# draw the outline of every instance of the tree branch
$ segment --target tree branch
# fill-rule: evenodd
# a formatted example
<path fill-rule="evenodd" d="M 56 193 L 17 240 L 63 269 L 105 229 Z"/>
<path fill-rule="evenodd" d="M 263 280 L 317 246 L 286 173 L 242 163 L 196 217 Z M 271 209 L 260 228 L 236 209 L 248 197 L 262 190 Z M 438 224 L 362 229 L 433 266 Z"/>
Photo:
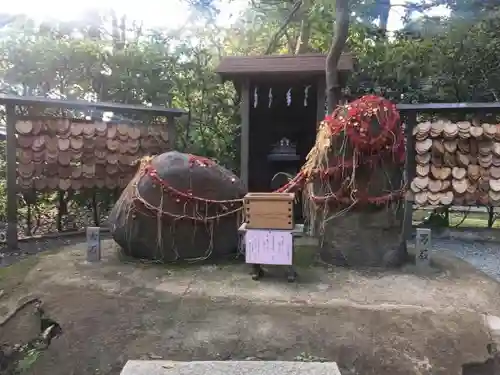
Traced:
<path fill-rule="evenodd" d="M 295 15 L 301 7 L 303 2 L 302 0 L 298 0 L 294 5 L 291 11 L 281 26 L 276 32 L 271 39 L 269 44 L 264 54 L 268 55 L 274 52 L 277 43 L 282 36 L 285 31 Z"/>
<path fill-rule="evenodd" d="M 295 51 L 296 47 L 295 48 L 296 43 L 292 40 L 292 38 L 289 34 L 287 30 L 286 31 L 285 29 L 284 34 L 287 39 L 288 48 L 289 54 L 291 54 Z"/>

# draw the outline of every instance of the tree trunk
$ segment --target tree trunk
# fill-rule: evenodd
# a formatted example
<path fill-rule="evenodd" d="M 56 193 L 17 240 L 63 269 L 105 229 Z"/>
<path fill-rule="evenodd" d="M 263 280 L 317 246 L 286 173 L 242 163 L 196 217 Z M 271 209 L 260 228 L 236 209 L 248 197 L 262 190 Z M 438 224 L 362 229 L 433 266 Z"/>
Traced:
<path fill-rule="evenodd" d="M 329 114 L 333 111 L 340 99 L 340 89 L 338 73 L 338 63 L 339 61 L 347 40 L 349 27 L 349 0 L 336 0 L 336 19 L 333 40 L 326 61 L 326 89 L 328 109 Z"/>
<path fill-rule="evenodd" d="M 391 7 L 391 5 L 389 1 L 380 5 L 379 22 L 379 28 L 383 34 L 385 36 L 387 32 L 387 27 L 389 14 Z"/>

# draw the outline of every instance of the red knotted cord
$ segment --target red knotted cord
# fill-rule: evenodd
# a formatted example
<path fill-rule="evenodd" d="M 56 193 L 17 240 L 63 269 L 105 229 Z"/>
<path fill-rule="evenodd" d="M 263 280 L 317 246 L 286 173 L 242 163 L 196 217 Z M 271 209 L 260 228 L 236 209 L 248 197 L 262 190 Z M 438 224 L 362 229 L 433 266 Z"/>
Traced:
<path fill-rule="evenodd" d="M 373 169 L 382 167 L 382 162 L 386 161 L 400 166 L 404 162 L 405 152 L 405 147 L 403 130 L 400 124 L 400 117 L 395 105 L 386 99 L 372 95 L 367 95 L 345 106 L 339 107 L 330 115 L 325 117 L 324 121 L 328 129 L 332 140 L 340 138 L 343 134 L 352 147 L 353 155 L 357 154 L 356 163 L 351 159 L 344 158 L 341 164 L 337 159 L 337 165 L 331 167 L 320 173 L 322 178 L 329 178 L 333 182 L 341 183 L 343 178 L 347 175 L 345 170 L 349 168 L 356 168 L 363 164 Z M 334 194 L 329 194 L 325 196 L 310 196 L 316 204 L 335 203 L 350 204 L 355 203 L 366 203 L 381 205 L 400 198 L 404 192 L 400 190 L 389 192 L 380 196 L 371 196 L 366 192 L 360 192 L 355 188 L 350 189 L 341 189 Z"/>
<path fill-rule="evenodd" d="M 394 104 L 387 100 L 377 96 L 367 95 L 345 106 L 338 107 L 331 115 L 326 116 L 324 120 L 332 140 L 344 136 L 351 145 L 356 158 L 338 157 L 329 159 L 328 167 L 315 169 L 307 174 L 302 170 L 290 181 L 274 192 L 296 192 L 300 190 L 309 182 L 316 178 L 335 183 L 342 186 L 337 192 L 327 194 L 323 196 L 311 196 L 312 201 L 318 204 L 341 204 L 345 205 L 363 203 L 382 205 L 394 200 L 400 199 L 404 193 L 402 189 L 384 193 L 379 196 L 369 196 L 367 186 L 362 186 L 363 191 L 353 188 L 346 188 L 342 181 L 348 177 L 353 170 L 361 166 L 366 166 L 373 170 L 380 167 L 384 161 L 399 165 L 404 162 L 405 148 L 403 131 L 400 125 L 400 116 Z M 143 175 L 149 176 L 154 184 L 159 186 L 178 202 L 191 200 L 200 203 L 221 205 L 242 206 L 243 199 L 215 200 L 194 196 L 190 190 L 184 192 L 177 189 L 161 178 L 155 168 L 150 164 L 144 168 Z M 217 163 L 207 158 L 193 155 L 189 155 L 189 166 L 212 167 Z"/>

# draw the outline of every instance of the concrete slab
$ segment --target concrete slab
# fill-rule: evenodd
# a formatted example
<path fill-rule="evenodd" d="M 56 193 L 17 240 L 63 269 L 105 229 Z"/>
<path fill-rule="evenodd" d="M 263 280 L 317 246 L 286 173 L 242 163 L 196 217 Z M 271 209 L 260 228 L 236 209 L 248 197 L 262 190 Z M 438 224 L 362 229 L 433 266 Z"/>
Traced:
<path fill-rule="evenodd" d="M 318 362 L 298 362 L 276 361 L 206 361 L 184 362 L 167 361 L 157 360 L 153 361 L 131 360 L 126 363 L 120 375 L 204 375 L 208 374 L 213 375 L 317 375 L 341 375 L 336 362 L 331 362 L 320 363 Z"/>

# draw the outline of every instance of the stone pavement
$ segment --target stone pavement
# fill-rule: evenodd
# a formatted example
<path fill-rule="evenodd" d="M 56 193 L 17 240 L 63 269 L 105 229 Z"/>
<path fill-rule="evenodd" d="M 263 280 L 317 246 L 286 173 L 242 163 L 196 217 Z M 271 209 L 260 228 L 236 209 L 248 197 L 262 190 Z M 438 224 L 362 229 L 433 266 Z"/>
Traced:
<path fill-rule="evenodd" d="M 132 360 L 127 362 L 121 374 L 122 375 L 203 375 L 207 374 L 214 375 L 309 375 L 341 375 L 336 362 L 299 362 L 277 361 L 205 361 L 185 362 L 163 361 L 158 360 L 154 361 L 148 361 Z"/>

